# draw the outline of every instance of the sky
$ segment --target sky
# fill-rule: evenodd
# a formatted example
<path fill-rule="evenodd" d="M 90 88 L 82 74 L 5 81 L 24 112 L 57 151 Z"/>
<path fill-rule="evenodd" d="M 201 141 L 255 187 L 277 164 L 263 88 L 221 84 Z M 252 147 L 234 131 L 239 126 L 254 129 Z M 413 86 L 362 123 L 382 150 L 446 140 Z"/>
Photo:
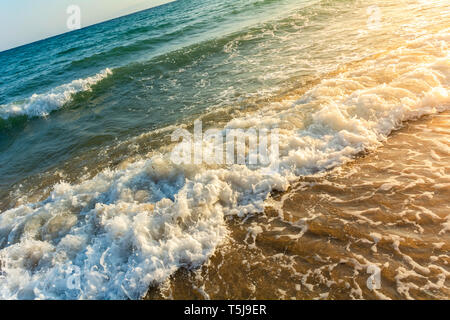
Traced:
<path fill-rule="evenodd" d="M 97 23 L 156 6 L 169 2 L 171 0 L 0 0 L 0 51 L 2 51 L 39 40 L 70 31 L 67 26 L 67 21 L 71 15 L 67 13 L 67 8 L 72 5 L 77 5 L 80 9 L 80 15 L 81 27 L 85 27 Z"/>

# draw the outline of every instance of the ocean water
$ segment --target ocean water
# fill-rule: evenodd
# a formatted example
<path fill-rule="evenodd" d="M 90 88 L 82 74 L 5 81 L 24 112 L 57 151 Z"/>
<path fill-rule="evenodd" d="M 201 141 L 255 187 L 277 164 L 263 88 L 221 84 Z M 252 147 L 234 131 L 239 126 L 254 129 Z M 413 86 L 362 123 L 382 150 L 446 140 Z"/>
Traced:
<path fill-rule="evenodd" d="M 448 1 L 404 0 L 400 1 L 182 0 L 0 53 L 0 299 L 90 299 L 187 298 L 195 291 L 205 298 L 291 298 L 449 298 L 449 179 L 450 147 L 448 142 L 450 7 Z M 279 129 L 279 155 L 268 168 L 242 165 L 176 165 L 170 161 L 171 133 L 178 128 L 192 129 L 193 121 L 201 119 L 205 129 Z M 381 268 L 386 285 L 374 291 L 363 287 L 371 264 Z M 236 282 L 231 275 L 265 264 L 270 273 L 260 272 Z M 396 198 L 377 195 L 397 188 Z M 367 243 L 370 247 L 352 249 L 351 243 Z M 229 257 L 225 271 L 218 256 Z M 331 274 L 342 263 L 350 269 Z M 425 119 L 441 119 L 433 128 Z M 389 163 L 384 173 L 364 167 L 380 168 Z M 318 212 L 311 203 L 325 203 Z M 265 232 L 279 232 L 278 236 L 264 236 Z M 424 182 L 411 192 L 413 182 Z M 362 191 L 349 182 L 368 187 Z M 361 199 L 363 193 L 378 196 Z M 399 132 L 408 138 L 393 138 Z M 343 242 L 329 245 L 334 238 Z M 430 140 L 437 145 L 430 151 Z M 332 232 L 336 225 L 342 233 Z"/>

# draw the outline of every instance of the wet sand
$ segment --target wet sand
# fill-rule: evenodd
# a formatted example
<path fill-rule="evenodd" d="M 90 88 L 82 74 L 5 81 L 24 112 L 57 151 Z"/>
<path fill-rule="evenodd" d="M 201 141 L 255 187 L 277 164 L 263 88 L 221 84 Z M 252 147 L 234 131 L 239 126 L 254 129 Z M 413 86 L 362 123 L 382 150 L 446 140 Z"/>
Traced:
<path fill-rule="evenodd" d="M 230 232 L 228 239 L 218 248 L 206 264 L 197 269 L 181 268 L 163 285 L 151 288 L 145 299 L 448 299 L 450 295 L 450 205 L 450 113 L 446 112 L 407 123 L 402 129 L 394 132 L 377 150 L 361 155 L 353 161 L 330 172 L 303 178 L 287 193 L 274 195 L 267 200 L 264 214 L 252 215 L 246 218 L 228 217 L 227 225 Z M 371 275 L 370 266 L 379 268 L 381 272 L 381 289 L 369 290 L 367 280 Z"/>

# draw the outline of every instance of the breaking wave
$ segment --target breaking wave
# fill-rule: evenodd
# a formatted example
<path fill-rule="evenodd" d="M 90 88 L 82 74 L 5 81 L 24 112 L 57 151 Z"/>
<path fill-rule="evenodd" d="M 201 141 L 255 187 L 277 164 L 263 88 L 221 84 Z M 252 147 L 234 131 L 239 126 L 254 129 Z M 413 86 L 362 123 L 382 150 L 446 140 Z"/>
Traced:
<path fill-rule="evenodd" d="M 274 190 L 284 191 L 301 176 L 329 169 L 349 161 L 358 153 L 375 148 L 404 122 L 448 109 L 450 104 L 449 91 L 450 65 L 448 53 L 449 29 L 432 36 L 425 36 L 410 42 L 403 47 L 362 62 L 357 66 L 330 79 L 325 79 L 297 100 L 274 102 L 256 112 L 231 120 L 224 129 L 237 128 L 279 129 L 279 158 L 273 159 L 270 166 L 253 168 L 243 165 L 208 167 L 201 165 L 174 165 L 169 159 L 169 152 L 164 152 L 114 170 L 106 169 L 95 177 L 73 185 L 66 183 L 57 184 L 49 197 L 41 202 L 25 204 L 0 214 L 0 298 L 7 299 L 134 299 L 144 296 L 150 285 L 162 283 L 180 267 L 195 267 L 205 262 L 227 235 L 225 216 L 262 212 L 267 199 Z M 105 70 L 101 75 L 66 86 L 57 93 L 53 93 L 58 101 L 69 99 L 67 93 L 86 89 L 109 74 Z M 52 104 L 30 102 L 16 112 L 44 115 L 52 110 Z M 34 100 L 48 101 L 51 95 L 35 96 Z"/>
<path fill-rule="evenodd" d="M 0 106 L 0 118 L 4 120 L 11 118 L 24 116 L 29 118 L 36 117 L 46 117 L 53 111 L 58 110 L 71 100 L 74 94 L 85 91 L 91 90 L 92 86 L 98 83 L 112 74 L 111 70 L 107 68 L 95 75 L 84 79 L 79 79 L 57 87 L 44 94 L 34 94 L 24 101 L 12 103 Z"/>

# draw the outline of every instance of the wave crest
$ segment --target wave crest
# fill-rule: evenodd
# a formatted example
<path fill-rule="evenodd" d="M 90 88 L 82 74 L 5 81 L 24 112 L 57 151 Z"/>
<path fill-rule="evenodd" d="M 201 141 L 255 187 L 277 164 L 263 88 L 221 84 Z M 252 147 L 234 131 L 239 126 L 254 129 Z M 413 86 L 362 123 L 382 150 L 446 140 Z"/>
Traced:
<path fill-rule="evenodd" d="M 112 71 L 108 67 L 95 75 L 84 79 L 78 79 L 66 84 L 59 86 L 44 94 L 34 94 L 23 102 L 16 102 L 0 106 L 0 117 L 4 120 L 16 117 L 25 116 L 30 118 L 35 117 L 46 117 L 53 111 L 59 109 L 71 100 L 74 94 L 85 91 L 91 90 L 91 87 L 111 75 Z"/>

